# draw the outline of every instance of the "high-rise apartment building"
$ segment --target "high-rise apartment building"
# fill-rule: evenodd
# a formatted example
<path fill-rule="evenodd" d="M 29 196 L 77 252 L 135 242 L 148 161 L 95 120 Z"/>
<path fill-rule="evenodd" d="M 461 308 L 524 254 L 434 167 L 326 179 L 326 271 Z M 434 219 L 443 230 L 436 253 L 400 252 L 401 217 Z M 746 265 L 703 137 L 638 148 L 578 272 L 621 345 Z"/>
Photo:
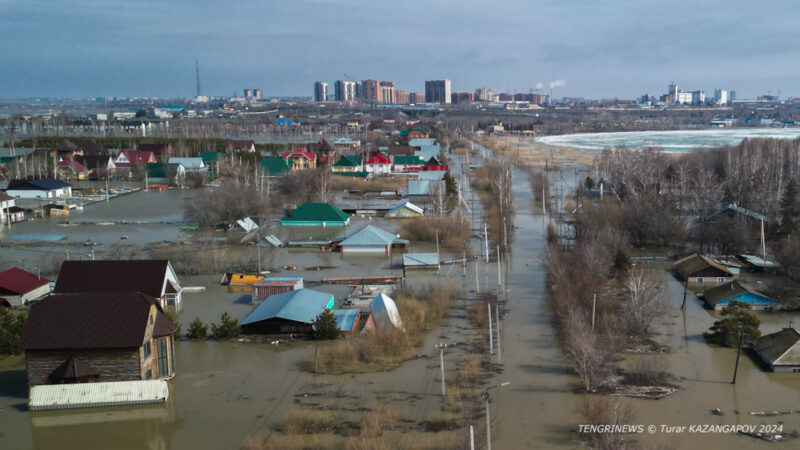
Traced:
<path fill-rule="evenodd" d="M 351 81 L 337 80 L 335 83 L 335 101 L 351 101 L 355 100 L 356 96 L 356 83 Z"/>
<path fill-rule="evenodd" d="M 397 90 L 395 90 L 395 103 L 400 104 L 408 104 L 412 103 L 411 100 L 411 93 L 407 91 Z"/>
<path fill-rule="evenodd" d="M 487 88 L 479 88 L 475 90 L 475 101 L 494 101 L 493 91 Z"/>
<path fill-rule="evenodd" d="M 451 81 L 446 79 L 442 80 L 431 80 L 425 82 L 425 97 L 427 103 L 438 103 L 449 104 L 451 101 Z"/>
<path fill-rule="evenodd" d="M 390 81 L 380 81 L 380 103 L 388 104 L 392 104 L 396 103 L 395 94 L 395 83 Z"/>
<path fill-rule="evenodd" d="M 381 91 L 380 86 L 378 81 L 369 79 L 370 80 L 363 80 L 361 83 L 361 100 L 365 102 L 381 103 Z"/>
<path fill-rule="evenodd" d="M 317 81 L 314 85 L 314 97 L 315 101 L 320 102 L 327 101 L 328 97 L 328 83 Z"/>
<path fill-rule="evenodd" d="M 730 102 L 730 98 L 729 91 L 722 89 L 715 89 L 714 96 L 714 103 L 717 105 L 722 105 L 722 106 L 726 105 Z"/>
<path fill-rule="evenodd" d="M 425 94 L 422 92 L 412 92 L 409 94 L 410 98 L 410 103 L 415 104 L 421 103 L 425 103 Z"/>

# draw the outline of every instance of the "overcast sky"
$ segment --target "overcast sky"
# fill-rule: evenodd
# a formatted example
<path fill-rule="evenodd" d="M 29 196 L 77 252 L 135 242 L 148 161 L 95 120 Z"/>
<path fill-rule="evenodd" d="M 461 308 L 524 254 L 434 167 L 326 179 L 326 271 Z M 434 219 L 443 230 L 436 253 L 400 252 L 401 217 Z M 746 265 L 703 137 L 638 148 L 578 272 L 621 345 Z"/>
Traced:
<path fill-rule="evenodd" d="M 499 92 L 527 92 L 540 86 L 557 97 L 632 98 L 644 93 L 663 94 L 673 79 L 685 90 L 703 89 L 710 95 L 717 86 L 736 90 L 739 99 L 780 90 L 782 97 L 800 95 L 800 34 L 796 30 L 800 1 L 648 0 L 278 0 L 0 0 L 0 97 L 189 96 L 195 95 L 195 59 L 200 60 L 201 90 L 205 95 L 242 95 L 243 87 L 260 87 L 265 95 L 312 95 L 314 80 L 333 82 L 348 75 L 357 80 L 370 78 L 395 81 L 399 90 L 423 91 L 425 79 L 450 78 L 455 91 L 470 91 L 485 85 Z"/>

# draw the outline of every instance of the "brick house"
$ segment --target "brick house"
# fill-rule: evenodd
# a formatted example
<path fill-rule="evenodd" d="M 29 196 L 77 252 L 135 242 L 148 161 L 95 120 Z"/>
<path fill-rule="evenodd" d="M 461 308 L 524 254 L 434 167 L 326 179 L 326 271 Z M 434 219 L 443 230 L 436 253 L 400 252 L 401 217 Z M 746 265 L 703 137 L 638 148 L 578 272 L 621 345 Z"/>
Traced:
<path fill-rule="evenodd" d="M 25 351 L 28 386 L 64 383 L 147 380 L 174 377 L 174 334 L 178 329 L 163 312 L 154 298 L 140 292 L 106 293 L 53 294 L 32 306 L 20 342 L 20 349 Z"/>

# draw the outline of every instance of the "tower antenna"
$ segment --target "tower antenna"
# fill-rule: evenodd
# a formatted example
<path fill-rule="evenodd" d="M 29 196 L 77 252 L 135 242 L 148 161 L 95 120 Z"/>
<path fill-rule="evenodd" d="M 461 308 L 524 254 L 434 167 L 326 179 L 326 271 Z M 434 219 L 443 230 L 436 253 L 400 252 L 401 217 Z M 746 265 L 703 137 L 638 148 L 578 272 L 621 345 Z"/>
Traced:
<path fill-rule="evenodd" d="M 196 59 L 196 94 L 198 98 L 201 94 L 200 82 L 199 65 L 199 60 Z"/>

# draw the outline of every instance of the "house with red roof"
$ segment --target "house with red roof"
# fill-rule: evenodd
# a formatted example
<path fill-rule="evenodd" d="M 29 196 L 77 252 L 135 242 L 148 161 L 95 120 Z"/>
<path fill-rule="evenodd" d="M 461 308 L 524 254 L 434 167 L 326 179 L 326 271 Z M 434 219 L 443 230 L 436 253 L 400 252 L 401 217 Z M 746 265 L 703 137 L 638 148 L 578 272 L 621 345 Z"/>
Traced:
<path fill-rule="evenodd" d="M 423 168 L 424 171 L 449 171 L 449 166 L 441 162 L 433 155 L 426 163 Z"/>
<path fill-rule="evenodd" d="M 308 169 L 315 169 L 317 166 L 317 157 L 314 153 L 306 151 L 302 148 L 297 148 L 291 151 L 284 152 L 281 156 L 287 163 L 291 162 L 292 171 Z"/>
<path fill-rule="evenodd" d="M 122 169 L 129 169 L 138 166 L 145 167 L 149 164 L 154 164 L 158 162 L 153 151 L 137 150 L 139 151 L 121 151 L 114 161 L 115 167 Z"/>
<path fill-rule="evenodd" d="M 57 165 L 57 170 L 58 178 L 64 180 L 87 180 L 89 175 L 88 169 L 83 165 L 70 156 L 61 157 Z"/>
<path fill-rule="evenodd" d="M 49 280 L 40 276 L 15 267 L 2 272 L 0 272 L 0 298 L 4 299 L 12 306 L 22 306 L 31 301 L 38 300 L 50 292 Z"/>
<path fill-rule="evenodd" d="M 367 160 L 365 166 L 367 172 L 374 174 L 387 174 L 391 172 L 392 160 L 388 157 L 380 153 L 376 153 Z"/>

